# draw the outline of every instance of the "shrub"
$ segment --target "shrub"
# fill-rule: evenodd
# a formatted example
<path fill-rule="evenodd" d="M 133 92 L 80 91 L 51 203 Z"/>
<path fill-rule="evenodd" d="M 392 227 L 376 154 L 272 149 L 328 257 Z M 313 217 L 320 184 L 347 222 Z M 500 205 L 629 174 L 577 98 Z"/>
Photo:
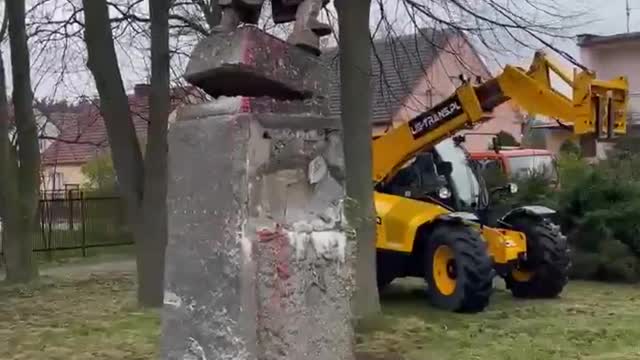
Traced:
<path fill-rule="evenodd" d="M 578 249 L 574 249 L 571 254 L 571 258 L 572 264 L 569 275 L 572 279 L 595 280 L 613 282 L 636 282 L 640 280 L 640 261 L 637 256 L 631 253 L 625 245 L 616 240 L 613 240 L 602 243 L 603 249 L 597 252 L 590 252 Z"/>
<path fill-rule="evenodd" d="M 640 281 L 640 154 L 629 151 L 614 150 L 608 159 L 595 164 L 590 164 L 574 153 L 564 153 L 558 160 L 560 183 L 559 188 L 554 189 L 539 173 L 517 179 L 520 190 L 518 194 L 498 199 L 499 205 L 510 207 L 537 204 L 555 208 L 558 212 L 557 220 L 562 227 L 574 251 L 572 276 L 583 279 L 593 279 L 611 281 Z"/>
<path fill-rule="evenodd" d="M 500 147 L 516 147 L 520 146 L 520 144 L 511 133 L 505 131 L 501 131 L 496 134 L 493 142 L 489 146 L 489 150 L 493 150 L 495 148 L 494 144 L 496 144 Z"/>
<path fill-rule="evenodd" d="M 597 278 L 600 265 L 600 256 L 596 253 L 579 250 L 574 249 L 571 253 L 571 266 L 569 269 L 569 275 L 571 279 L 591 280 Z"/>
<path fill-rule="evenodd" d="M 580 155 L 581 151 L 580 147 L 576 144 L 576 142 L 571 139 L 566 139 L 562 144 L 559 150 L 561 154 L 572 155 Z"/>
<path fill-rule="evenodd" d="M 101 155 L 88 162 L 82 166 L 81 171 L 87 180 L 83 185 L 85 192 L 98 195 L 105 194 L 113 194 L 116 189 L 116 175 L 110 155 L 107 154 Z"/>

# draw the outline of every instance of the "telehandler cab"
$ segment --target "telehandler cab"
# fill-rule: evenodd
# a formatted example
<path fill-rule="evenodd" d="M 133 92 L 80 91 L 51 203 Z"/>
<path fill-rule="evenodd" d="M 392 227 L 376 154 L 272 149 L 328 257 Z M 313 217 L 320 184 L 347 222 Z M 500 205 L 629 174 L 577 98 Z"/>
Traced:
<path fill-rule="evenodd" d="M 480 312 L 489 304 L 495 274 L 502 277 L 515 297 L 547 298 L 559 295 L 566 284 L 569 259 L 566 239 L 548 217 L 555 211 L 541 206 L 526 206 L 509 211 L 494 224 L 489 224 L 480 216 L 489 205 L 489 195 L 480 176 L 470 164 L 469 157 L 453 136 L 459 131 L 489 120 L 493 109 L 510 99 L 529 112 L 557 118 L 572 125 L 575 134 L 596 140 L 609 139 L 626 132 L 628 86 L 626 78 L 622 77 L 607 81 L 596 80 L 594 73 L 585 69 L 568 75 L 550 61 L 544 53 L 537 52 L 529 70 L 507 65 L 501 74 L 479 85 L 462 84 L 451 97 L 373 141 L 373 177 L 375 184 L 374 198 L 377 215 L 377 276 L 379 288 L 399 277 L 417 276 L 426 278 L 428 297 L 435 306 L 456 312 Z M 571 86 L 573 97 L 569 98 L 551 87 L 551 72 Z"/>

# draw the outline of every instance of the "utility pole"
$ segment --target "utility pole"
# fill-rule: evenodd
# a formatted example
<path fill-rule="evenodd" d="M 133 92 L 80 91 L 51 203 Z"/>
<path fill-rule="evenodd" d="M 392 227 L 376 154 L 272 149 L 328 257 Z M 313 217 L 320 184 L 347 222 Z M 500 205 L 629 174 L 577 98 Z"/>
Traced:
<path fill-rule="evenodd" d="M 627 23 L 626 21 L 627 29 L 627 33 L 631 32 L 630 31 L 630 19 L 631 11 L 630 4 L 629 0 L 626 0 L 626 9 Z"/>

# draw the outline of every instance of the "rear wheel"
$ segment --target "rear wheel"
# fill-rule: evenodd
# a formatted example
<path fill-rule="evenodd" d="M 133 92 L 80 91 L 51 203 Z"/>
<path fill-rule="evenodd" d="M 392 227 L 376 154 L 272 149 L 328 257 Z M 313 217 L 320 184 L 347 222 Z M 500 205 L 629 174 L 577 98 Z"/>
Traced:
<path fill-rule="evenodd" d="M 519 216 L 510 221 L 512 229 L 525 233 L 527 240 L 527 256 L 525 261 L 521 261 L 517 268 L 504 278 L 507 286 L 515 297 L 524 298 L 552 298 L 559 295 L 568 281 L 568 270 L 570 262 L 566 239 L 561 233 L 558 227 L 548 220 L 529 216 Z"/>
<path fill-rule="evenodd" d="M 451 311 L 462 312 L 479 312 L 485 309 L 488 304 L 492 291 L 492 283 L 493 271 L 491 261 L 488 255 L 486 245 L 478 233 L 464 224 L 440 224 L 429 234 L 425 248 L 425 279 L 428 285 L 428 294 L 431 301 L 435 306 Z"/>

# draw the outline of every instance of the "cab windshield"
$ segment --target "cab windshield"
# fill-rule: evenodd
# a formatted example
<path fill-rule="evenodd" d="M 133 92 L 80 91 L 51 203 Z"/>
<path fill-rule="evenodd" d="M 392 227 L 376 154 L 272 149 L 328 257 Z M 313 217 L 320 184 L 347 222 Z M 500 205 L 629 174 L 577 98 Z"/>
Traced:
<path fill-rule="evenodd" d="M 532 155 L 526 156 L 508 157 L 509 166 L 512 176 L 517 177 L 528 177 L 534 175 L 541 175 L 552 181 L 557 180 L 558 176 L 554 164 L 554 158 L 550 155 Z"/>
<path fill-rule="evenodd" d="M 450 139 L 446 139 L 435 146 L 436 151 L 441 160 L 451 162 L 452 166 L 451 181 L 452 190 L 457 196 L 458 200 L 463 208 L 477 208 L 486 206 L 488 199 L 483 187 L 479 182 L 477 174 L 471 164 L 466 152 L 461 146 L 457 145 Z"/>

